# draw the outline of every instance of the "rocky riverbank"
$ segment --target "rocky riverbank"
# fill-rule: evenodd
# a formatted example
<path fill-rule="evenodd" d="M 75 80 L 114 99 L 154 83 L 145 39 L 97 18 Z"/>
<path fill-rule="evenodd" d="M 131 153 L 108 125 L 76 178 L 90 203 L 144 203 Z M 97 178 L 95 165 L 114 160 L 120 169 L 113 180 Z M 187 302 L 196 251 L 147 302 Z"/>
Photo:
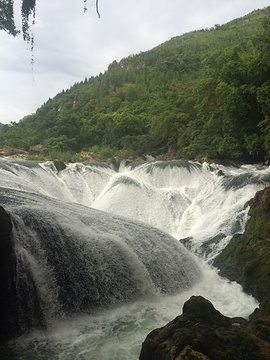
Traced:
<path fill-rule="evenodd" d="M 105 154 L 101 152 L 83 151 L 77 153 L 67 152 L 57 152 L 52 155 L 46 152 L 44 147 L 40 144 L 30 147 L 28 151 L 23 150 L 6 146 L 0 149 L 0 156 L 8 157 L 9 156 L 17 156 L 25 159 L 43 161 L 48 161 L 46 160 L 61 162 L 109 162 L 119 164 L 124 161 L 130 162 L 153 161 L 160 161 L 183 160 L 183 159 L 188 160 L 187 158 L 184 158 L 179 154 L 170 150 L 166 153 L 160 154 L 154 153 L 150 155 L 145 155 L 139 156 L 133 155 L 129 155 L 125 152 L 121 153 L 121 149 L 118 153 Z M 202 163 L 206 162 L 210 164 L 212 161 L 217 163 L 231 160 L 225 160 L 211 159 L 207 157 L 197 157 L 193 159 L 188 159 Z M 251 162 L 247 159 L 234 159 L 233 162 L 238 163 L 238 162 L 249 163 Z M 270 160 L 268 159 L 263 162 L 265 166 L 270 166 Z"/>
<path fill-rule="evenodd" d="M 218 267 L 221 275 L 241 284 L 246 292 L 250 293 L 261 302 L 260 306 L 250 317 L 249 321 L 239 318 L 227 318 L 217 311 L 209 301 L 199 296 L 193 297 L 183 305 L 183 314 L 162 328 L 152 331 L 147 337 L 142 346 L 140 360 L 270 360 L 270 186 L 263 190 L 256 193 L 255 197 L 250 201 L 249 219 L 246 225 L 244 234 L 238 234 L 215 260 L 214 265 Z"/>
<path fill-rule="evenodd" d="M 239 234 L 235 235 L 229 244 L 215 260 L 213 265 L 219 268 L 220 275 L 226 277 L 231 280 L 240 283 L 243 287 L 244 291 L 251 294 L 260 301 L 270 298 L 270 186 L 256 193 L 255 197 L 250 201 L 249 219 L 246 225 L 244 234 Z"/>

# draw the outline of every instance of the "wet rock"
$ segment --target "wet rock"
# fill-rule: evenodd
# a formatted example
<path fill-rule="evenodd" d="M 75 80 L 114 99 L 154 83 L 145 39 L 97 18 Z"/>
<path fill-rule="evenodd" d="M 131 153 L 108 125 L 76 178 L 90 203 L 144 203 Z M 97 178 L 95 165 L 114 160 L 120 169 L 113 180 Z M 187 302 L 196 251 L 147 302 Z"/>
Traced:
<path fill-rule="evenodd" d="M 244 360 L 265 360 L 270 359 L 270 345 L 268 337 L 270 326 L 270 317 L 264 317 L 253 322 L 249 322 L 241 318 L 230 318 L 223 315 L 215 309 L 211 302 L 200 296 L 192 296 L 184 305 L 182 314 L 162 328 L 152 331 L 147 337 L 143 343 L 139 360 Z"/>
<path fill-rule="evenodd" d="M 219 324 L 224 327 L 227 326 L 227 327 L 231 325 L 229 319 L 224 316 L 218 311 L 217 311 L 209 300 L 207 300 L 200 296 L 193 296 L 183 305 L 183 315 L 187 316 L 191 321 L 195 321 L 204 324 L 211 324 L 215 325 Z"/>
<path fill-rule="evenodd" d="M 256 308 L 252 314 L 249 317 L 250 320 L 256 320 L 261 317 L 270 317 L 270 298 L 266 299 L 260 303 L 259 308 Z"/>
<path fill-rule="evenodd" d="M 225 175 L 223 171 L 220 169 L 219 169 L 216 174 L 218 175 L 216 176 L 224 176 Z"/>
<path fill-rule="evenodd" d="M 16 309 L 16 294 L 15 285 L 13 280 L 15 275 L 16 266 L 15 255 L 11 236 L 12 228 L 12 224 L 11 219 L 9 215 L 2 206 L 0 208 L 0 343 L 8 340 L 11 338 L 14 331 L 15 323 L 17 322 Z"/>
<path fill-rule="evenodd" d="M 58 172 L 59 172 L 65 169 L 66 168 L 66 164 L 62 161 L 54 161 L 55 168 L 56 168 Z"/>
<path fill-rule="evenodd" d="M 21 277 L 18 273 L 19 263 L 15 253 L 12 231 L 13 227 L 11 218 L 4 208 L 0 206 L 0 344 L 4 343 L 22 334 L 30 329 L 34 326 L 45 326 L 45 322 L 34 281 L 29 271 L 24 273 Z"/>
<path fill-rule="evenodd" d="M 223 251 L 218 255 L 214 261 L 214 266 L 218 267 L 220 275 L 228 278 L 241 284 L 246 292 L 251 294 L 260 301 L 270 298 L 270 186 L 261 191 L 258 191 L 250 203 L 249 217 L 244 233 L 235 235 L 231 241 Z"/>

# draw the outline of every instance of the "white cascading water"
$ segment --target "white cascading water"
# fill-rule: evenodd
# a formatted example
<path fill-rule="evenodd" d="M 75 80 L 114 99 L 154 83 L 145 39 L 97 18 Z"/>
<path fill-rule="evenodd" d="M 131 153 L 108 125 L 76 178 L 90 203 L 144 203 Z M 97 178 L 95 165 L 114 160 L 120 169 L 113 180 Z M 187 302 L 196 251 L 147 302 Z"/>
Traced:
<path fill-rule="evenodd" d="M 40 163 L 2 157 L 0 161 L 0 202 L 11 214 L 16 225 L 15 236 L 23 243 L 16 247 L 20 259 L 28 258 L 44 300 L 44 314 L 50 319 L 48 331 L 36 330 L 10 342 L 9 346 L 0 350 L 1 359 L 22 360 L 36 359 L 87 360 L 103 359 L 132 360 L 138 359 L 142 341 L 150 331 L 165 324 L 181 313 L 183 304 L 191 295 L 201 295 L 212 301 L 215 307 L 225 315 L 247 317 L 257 305 L 254 299 L 243 292 L 240 286 L 219 277 L 216 270 L 211 267 L 211 260 L 227 245 L 234 233 L 243 232 L 248 212 L 248 202 L 258 190 L 270 185 L 270 168 L 257 165 L 222 165 L 179 161 L 121 165 L 117 172 L 108 164 L 68 164 L 64 170 L 58 171 L 52 162 Z M 66 315 L 60 319 L 62 308 L 57 305 L 57 286 L 48 259 L 39 243 L 44 240 L 35 230 L 35 221 L 41 223 L 47 219 L 50 227 L 44 224 L 43 233 L 52 230 L 57 233 L 57 223 L 62 233 L 67 234 L 66 241 L 74 236 L 84 243 L 90 231 L 99 243 L 110 237 L 110 250 L 120 252 L 130 266 L 125 265 L 119 269 L 119 278 L 128 289 L 126 296 L 131 298 L 127 304 L 119 304 L 115 307 L 110 306 L 103 310 L 99 308 L 90 314 Z M 79 246 L 73 256 L 86 264 L 86 271 L 92 272 L 91 257 L 84 256 L 84 247 Z M 142 286 L 148 288 L 141 291 L 143 296 L 136 297 L 124 275 L 125 267 L 129 276 L 137 277 L 137 294 Z M 175 293 L 167 291 L 176 286 L 178 280 L 174 278 L 176 272 L 183 272 L 184 285 Z M 169 237 L 170 235 L 184 243 L 191 253 L 191 262 L 181 254 L 183 246 Z M 166 284 L 167 296 L 156 294 L 157 290 Z M 163 251 L 171 254 L 167 265 L 162 258 Z M 109 279 L 109 270 L 104 263 L 104 275 L 98 275 Z M 27 224 L 34 229 L 30 235 L 23 230 Z M 169 234 L 167 239 L 166 235 L 144 224 L 151 225 Z M 139 231 L 146 239 L 141 242 L 136 237 Z M 183 257 L 185 271 L 177 267 Z M 69 258 L 65 241 L 62 253 Z M 74 293 L 81 291 L 74 279 Z M 35 258 L 31 257 L 32 247 L 37 247 Z M 91 245 L 91 254 L 95 254 L 95 245 Z M 97 283 L 95 291 L 103 292 Z M 179 250 L 180 258 L 173 257 Z M 116 291 L 114 297 L 119 299 L 120 295 Z M 166 274 L 170 274 L 170 280 L 166 281 Z M 81 303 L 75 305 L 80 309 Z"/>

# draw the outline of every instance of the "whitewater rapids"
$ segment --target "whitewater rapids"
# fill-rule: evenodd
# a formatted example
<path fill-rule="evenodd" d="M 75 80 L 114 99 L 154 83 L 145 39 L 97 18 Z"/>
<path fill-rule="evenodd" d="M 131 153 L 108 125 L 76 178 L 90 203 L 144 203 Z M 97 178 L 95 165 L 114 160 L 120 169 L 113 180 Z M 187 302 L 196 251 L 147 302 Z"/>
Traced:
<path fill-rule="evenodd" d="M 58 171 L 53 162 L 33 162 L 3 157 L 0 161 L 0 200 L 18 223 L 23 219 L 23 227 L 33 213 L 37 216 L 41 207 L 42 213 L 37 219 L 44 219 L 44 210 L 51 226 L 54 221 L 80 237 L 85 237 L 83 216 L 95 224 L 95 213 L 104 227 L 100 239 L 110 236 L 117 247 L 126 230 L 119 235 L 119 227 L 130 228 L 134 222 L 135 231 L 141 227 L 149 239 L 152 247 L 147 248 L 147 241 L 139 244 L 128 235 L 121 247 L 122 254 L 128 255 L 127 266 L 133 258 L 142 257 L 140 268 L 144 269 L 149 258 L 154 257 L 155 243 L 150 234 L 161 234 L 155 249 L 173 245 L 172 253 L 182 252 L 184 243 L 190 253 L 185 264 L 184 286 L 175 293 L 167 291 L 176 287 L 174 261 L 161 258 L 155 269 L 143 270 L 133 275 L 129 268 L 123 286 L 127 286 L 129 277 L 135 276 L 136 292 L 132 293 L 132 286 L 127 292 L 128 302 L 112 307 L 99 308 L 89 314 L 72 314 L 58 317 L 62 309 L 50 305 L 56 303 L 57 283 L 52 282 L 56 288 L 51 292 L 42 283 L 44 294 L 52 294 L 45 305 L 48 313 L 56 314 L 56 318 L 50 315 L 50 323 L 47 331 L 36 330 L 13 341 L 0 351 L 1 358 L 27 360 L 31 359 L 94 360 L 117 359 L 128 360 L 137 359 L 141 345 L 147 333 L 171 320 L 180 313 L 184 302 L 192 295 L 201 295 L 208 298 L 223 315 L 247 317 L 258 304 L 253 298 L 244 293 L 239 285 L 220 278 L 211 266 L 211 261 L 226 245 L 234 234 L 243 232 L 248 214 L 248 202 L 257 191 L 270 184 L 270 169 L 259 165 L 222 165 L 180 161 L 133 164 L 122 164 L 117 172 L 110 164 L 67 164 L 64 170 Z M 23 249 L 29 253 L 31 247 L 27 235 L 19 251 Z M 171 283 L 160 279 L 168 266 Z M 32 243 L 40 243 L 39 234 L 32 234 Z M 161 230 L 171 237 L 163 243 Z M 47 271 L 48 262 L 43 261 L 42 273 Z M 17 225 L 17 237 L 21 238 L 22 228 Z M 120 271 L 119 279 L 123 277 L 125 265 Z M 46 281 L 53 278 L 53 274 L 49 271 Z M 100 227 L 92 227 L 91 231 L 97 232 Z M 136 296 L 140 291 L 148 296 Z M 45 254 L 39 254 L 39 260 Z M 102 293 L 101 284 L 98 291 Z"/>

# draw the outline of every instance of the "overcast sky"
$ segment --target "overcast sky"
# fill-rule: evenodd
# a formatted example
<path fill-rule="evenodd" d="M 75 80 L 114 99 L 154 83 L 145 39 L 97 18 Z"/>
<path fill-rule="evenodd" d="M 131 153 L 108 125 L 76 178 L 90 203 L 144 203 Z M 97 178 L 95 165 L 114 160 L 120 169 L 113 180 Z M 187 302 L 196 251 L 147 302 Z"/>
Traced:
<path fill-rule="evenodd" d="M 88 0 L 88 11 L 83 13 L 84 0 L 57 0 L 51 1 L 37 0 L 36 13 L 36 20 L 33 30 L 35 39 L 34 52 L 34 66 L 32 71 L 31 62 L 31 52 L 20 34 L 16 39 L 0 30 L 0 82 L 1 86 L 0 99 L 0 122 L 4 123 L 17 122 L 25 116 L 32 113 L 51 97 L 77 82 L 104 72 L 112 61 L 148 50 L 175 36 L 194 30 L 205 28 L 224 23 L 247 14 L 255 9 L 262 8 L 270 5 L 270 0 L 117 0 L 99 0 L 99 11 L 102 17 L 98 19 L 93 4 L 95 0 Z M 16 24 L 20 27 L 19 9 L 21 0 L 14 0 L 16 11 Z"/>

